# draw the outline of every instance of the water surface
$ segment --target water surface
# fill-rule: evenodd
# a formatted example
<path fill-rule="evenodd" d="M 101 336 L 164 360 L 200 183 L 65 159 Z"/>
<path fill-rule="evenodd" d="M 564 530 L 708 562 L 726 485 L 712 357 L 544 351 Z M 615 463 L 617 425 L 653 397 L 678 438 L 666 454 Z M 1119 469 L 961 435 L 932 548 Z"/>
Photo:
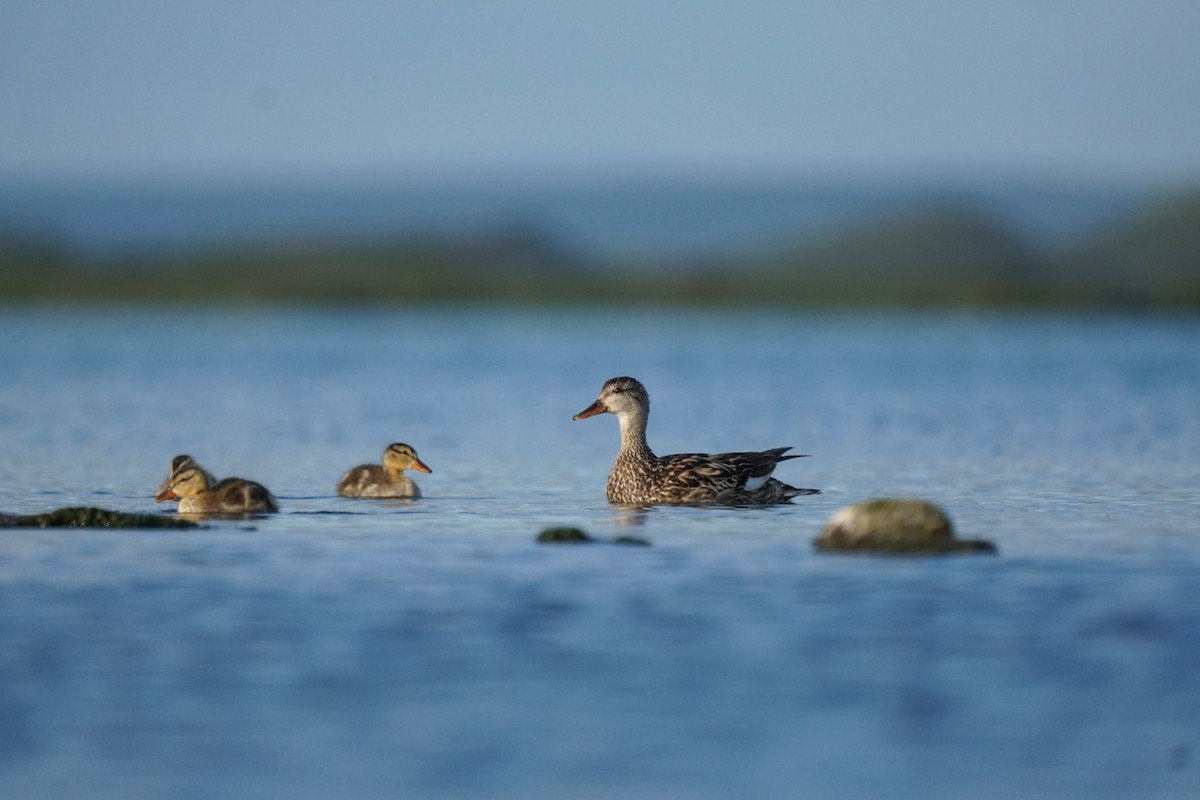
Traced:
<path fill-rule="evenodd" d="M 449 310 L 389 312 L 5 311 L 0 318 L 0 511 L 29 513 L 78 504 L 162 514 L 151 498 L 174 454 L 188 451 L 214 473 L 259 479 L 281 499 L 280 515 L 191 531 L 6 531 L 0 538 L 0 787 L 3 797 L 256 797 L 261 796 L 622 797 L 1193 797 L 1200 778 L 1200 542 L 1197 531 L 1200 471 L 1200 320 L 1195 317 L 513 312 Z M 780 477 L 824 493 L 773 509 L 612 509 L 603 488 L 618 436 L 611 416 L 572 422 L 609 376 L 638 376 L 653 395 L 649 440 L 661 452 L 794 446 L 813 457 L 784 463 Z M 918 495 L 942 504 L 963 535 L 994 540 L 1000 556 L 920 559 L 824 556 L 809 546 L 825 519 L 843 504 L 879 495 Z M 435 473 L 416 476 L 426 496 L 418 502 L 356 501 L 331 496 L 342 470 L 377 458 L 389 441 L 411 442 Z M 551 524 L 577 524 L 601 539 L 636 534 L 653 547 L 539 546 L 533 536 Z"/>

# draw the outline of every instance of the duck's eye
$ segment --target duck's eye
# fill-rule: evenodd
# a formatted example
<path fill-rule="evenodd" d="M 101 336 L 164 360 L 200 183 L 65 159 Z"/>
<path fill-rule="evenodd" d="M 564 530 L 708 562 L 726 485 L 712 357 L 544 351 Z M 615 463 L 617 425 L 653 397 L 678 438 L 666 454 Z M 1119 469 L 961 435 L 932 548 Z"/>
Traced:
<path fill-rule="evenodd" d="M 618 394 L 623 392 L 625 390 L 621 387 L 617 386 L 618 387 L 613 387 L 612 392 L 614 394 Z"/>

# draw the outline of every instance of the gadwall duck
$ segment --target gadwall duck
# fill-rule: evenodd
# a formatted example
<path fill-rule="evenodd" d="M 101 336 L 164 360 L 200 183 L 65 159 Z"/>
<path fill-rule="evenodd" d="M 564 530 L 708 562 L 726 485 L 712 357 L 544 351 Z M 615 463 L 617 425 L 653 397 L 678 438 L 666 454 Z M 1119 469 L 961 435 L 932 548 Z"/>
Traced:
<path fill-rule="evenodd" d="M 362 464 L 347 471 L 338 482 L 336 491 L 338 495 L 346 497 L 389 498 L 406 498 L 415 499 L 421 497 L 421 491 L 415 482 L 403 474 L 405 470 L 412 469 L 428 473 L 433 471 L 420 460 L 414 448 L 404 443 L 393 443 L 386 448 L 382 457 L 382 464 Z"/>
<path fill-rule="evenodd" d="M 617 416 L 620 427 L 621 445 L 607 482 L 607 498 L 611 503 L 627 505 L 686 504 L 765 505 L 787 502 L 795 496 L 820 493 L 815 489 L 795 488 L 770 476 L 780 461 L 805 456 L 785 454 L 789 446 L 765 451 L 712 454 L 693 453 L 656 456 L 647 444 L 645 434 L 649 411 L 649 397 L 644 385 L 630 377 L 615 377 L 605 383 L 596 401 L 572 419 L 579 420 L 607 412 Z"/>

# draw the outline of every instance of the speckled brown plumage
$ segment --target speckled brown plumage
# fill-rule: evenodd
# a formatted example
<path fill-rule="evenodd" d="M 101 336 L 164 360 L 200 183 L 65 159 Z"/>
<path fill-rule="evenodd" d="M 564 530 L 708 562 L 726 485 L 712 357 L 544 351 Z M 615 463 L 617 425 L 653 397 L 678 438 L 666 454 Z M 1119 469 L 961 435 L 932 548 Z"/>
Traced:
<path fill-rule="evenodd" d="M 738 452 L 714 454 L 691 453 L 656 456 L 646 443 L 645 434 L 649 411 L 649 395 L 640 382 L 630 377 L 617 377 L 606 382 L 595 402 L 573 418 L 581 419 L 607 412 L 616 415 L 620 424 L 621 446 L 608 478 L 607 495 L 610 502 L 625 505 L 683 504 L 761 505 L 787 502 L 795 496 L 819 493 L 816 489 L 795 488 L 770 476 L 780 461 L 804 456 L 784 454 L 791 448 L 785 447 L 758 452 Z"/>

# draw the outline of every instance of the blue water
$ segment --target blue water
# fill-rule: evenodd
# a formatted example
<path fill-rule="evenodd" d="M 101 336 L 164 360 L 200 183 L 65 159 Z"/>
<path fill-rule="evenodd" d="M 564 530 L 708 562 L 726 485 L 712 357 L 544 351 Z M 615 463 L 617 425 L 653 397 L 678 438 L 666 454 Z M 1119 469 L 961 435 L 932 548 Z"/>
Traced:
<path fill-rule="evenodd" d="M 122 798 L 527 797 L 1196 797 L 1200 770 L 1200 317 L 513 312 L 445 310 L 379 312 L 99 311 L 73 309 L 0 312 L 0 511 L 30 513 L 73 504 L 170 514 L 151 500 L 173 454 L 188 451 L 215 474 L 248 476 L 272 488 L 284 509 L 278 516 L 187 531 L 3 531 L 0 542 L 0 796 Z M 612 417 L 570 421 L 615 374 L 638 376 L 653 395 L 649 441 L 661 452 L 792 446 L 813 456 L 781 465 L 780 477 L 824 493 L 773 509 L 611 509 L 603 489 L 618 437 Z M 995 541 L 998 557 L 889 558 L 818 555 L 809 543 L 837 507 L 878 495 L 921 495 L 944 506 L 962 536 Z M 426 498 L 412 503 L 333 498 L 336 477 L 396 440 L 411 442 L 435 472 L 417 476 Z M 603 539 L 636 534 L 652 547 L 536 545 L 541 528 L 574 524 Z"/>

